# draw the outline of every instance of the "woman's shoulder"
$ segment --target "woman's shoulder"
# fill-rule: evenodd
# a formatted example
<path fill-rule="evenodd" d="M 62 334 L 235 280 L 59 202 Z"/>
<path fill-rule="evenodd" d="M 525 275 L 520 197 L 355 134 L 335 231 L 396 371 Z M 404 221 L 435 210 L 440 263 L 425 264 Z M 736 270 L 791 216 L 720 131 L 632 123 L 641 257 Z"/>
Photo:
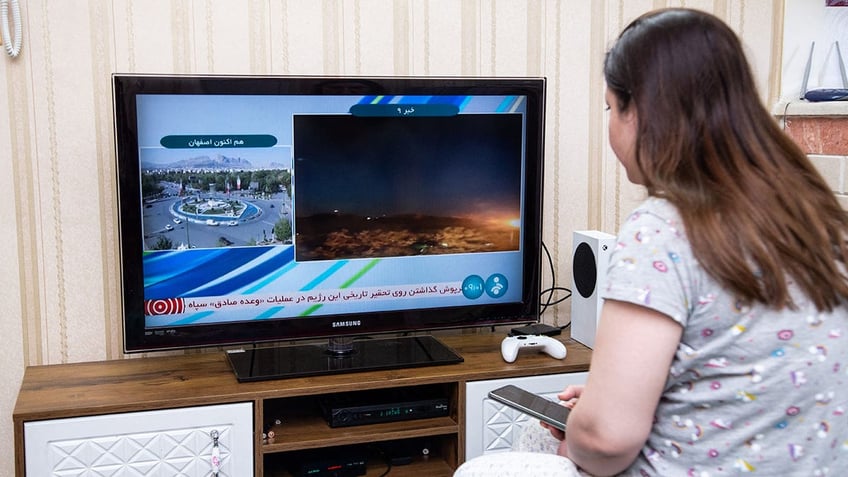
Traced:
<path fill-rule="evenodd" d="M 676 206 L 664 198 L 658 197 L 649 197 L 636 207 L 633 210 L 625 221 L 624 225 L 631 224 L 635 224 L 640 225 L 652 222 L 657 222 L 682 226 L 681 216 Z"/>

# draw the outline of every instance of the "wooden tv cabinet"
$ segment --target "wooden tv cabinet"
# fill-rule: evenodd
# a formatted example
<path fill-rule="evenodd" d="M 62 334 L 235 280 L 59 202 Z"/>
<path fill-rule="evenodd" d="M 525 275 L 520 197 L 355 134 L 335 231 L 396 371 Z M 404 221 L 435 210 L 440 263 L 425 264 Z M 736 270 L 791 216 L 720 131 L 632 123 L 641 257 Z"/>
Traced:
<path fill-rule="evenodd" d="M 159 437 L 156 425 L 182 420 L 202 431 L 201 437 L 234 423 L 231 431 L 222 431 L 222 454 L 225 464 L 243 462 L 257 476 L 296 475 L 298 463 L 304 459 L 315 459 L 314 455 L 335 456 L 346 450 L 367 451 L 408 443 L 413 446 L 427 445 L 426 456 L 417 455 L 411 462 L 397 462 L 391 475 L 448 476 L 466 459 L 466 384 L 476 382 L 550 376 L 554 386 L 559 388 L 557 375 L 588 372 L 591 350 L 565 336 L 561 337 L 569 353 L 562 361 L 537 351 L 522 351 L 514 363 L 505 363 L 499 350 L 504 333 L 482 333 L 438 336 L 440 340 L 463 355 L 464 363 L 407 369 L 362 372 L 245 383 L 238 383 L 223 352 L 27 367 L 13 414 L 16 476 L 24 477 L 27 458 L 41 466 L 46 452 L 36 433 L 69 437 L 75 446 L 92 441 L 99 449 L 110 446 L 114 436 L 132 435 L 132 445 Z M 321 397 L 340 392 L 342 396 L 370 390 L 436 392 L 449 399 L 449 415 L 441 417 L 331 429 L 322 416 L 317 404 Z M 367 475 L 380 475 L 386 470 L 387 462 L 369 457 Z M 211 441 L 198 444 L 199 452 L 210 456 Z M 88 431 L 89 421 L 96 421 L 108 431 Z M 247 418 L 226 417 L 233 406 L 237 415 L 247 409 Z M 263 439 L 263 430 L 273 430 L 275 435 L 271 440 Z M 181 423 L 177 432 L 179 440 L 186 434 Z M 191 457 L 182 456 L 179 465 L 187 465 Z M 135 435 L 133 425 L 142 425 Z M 208 412 L 194 415 L 195 410 Z"/>

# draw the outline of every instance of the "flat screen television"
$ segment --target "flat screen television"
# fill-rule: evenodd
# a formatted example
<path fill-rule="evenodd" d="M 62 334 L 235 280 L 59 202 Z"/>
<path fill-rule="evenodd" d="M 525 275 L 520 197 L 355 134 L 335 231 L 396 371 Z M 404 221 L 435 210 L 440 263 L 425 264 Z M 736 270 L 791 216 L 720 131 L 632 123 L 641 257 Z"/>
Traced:
<path fill-rule="evenodd" d="M 126 353 L 213 346 L 246 345 L 227 353 L 239 380 L 245 380 L 458 362 L 463 358 L 431 335 L 432 330 L 537 322 L 540 308 L 541 221 L 545 78 L 204 76 L 114 74 L 113 87 L 119 210 L 124 345 Z"/>

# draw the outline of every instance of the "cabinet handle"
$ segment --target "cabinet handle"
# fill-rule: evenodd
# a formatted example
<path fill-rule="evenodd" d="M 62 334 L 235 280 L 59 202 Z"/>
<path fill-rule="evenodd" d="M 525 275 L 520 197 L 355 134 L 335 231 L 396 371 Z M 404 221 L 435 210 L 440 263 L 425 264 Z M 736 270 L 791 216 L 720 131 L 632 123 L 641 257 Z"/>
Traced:
<path fill-rule="evenodd" d="M 213 443 L 211 457 L 212 477 L 218 477 L 220 469 L 220 459 L 219 436 L 219 432 L 216 430 L 212 430 L 210 433 Z"/>

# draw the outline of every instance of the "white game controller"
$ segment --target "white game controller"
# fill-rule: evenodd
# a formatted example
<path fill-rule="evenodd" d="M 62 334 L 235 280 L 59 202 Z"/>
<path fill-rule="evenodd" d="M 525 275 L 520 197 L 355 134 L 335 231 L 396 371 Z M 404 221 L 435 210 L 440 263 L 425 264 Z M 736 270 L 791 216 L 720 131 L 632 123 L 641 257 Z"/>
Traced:
<path fill-rule="evenodd" d="M 541 350 L 552 357 L 559 359 L 565 359 L 567 352 L 565 345 L 561 342 L 553 337 L 542 335 L 520 335 L 506 337 L 501 344 L 501 352 L 504 360 L 509 363 L 515 362 L 520 349 L 534 349 Z"/>

